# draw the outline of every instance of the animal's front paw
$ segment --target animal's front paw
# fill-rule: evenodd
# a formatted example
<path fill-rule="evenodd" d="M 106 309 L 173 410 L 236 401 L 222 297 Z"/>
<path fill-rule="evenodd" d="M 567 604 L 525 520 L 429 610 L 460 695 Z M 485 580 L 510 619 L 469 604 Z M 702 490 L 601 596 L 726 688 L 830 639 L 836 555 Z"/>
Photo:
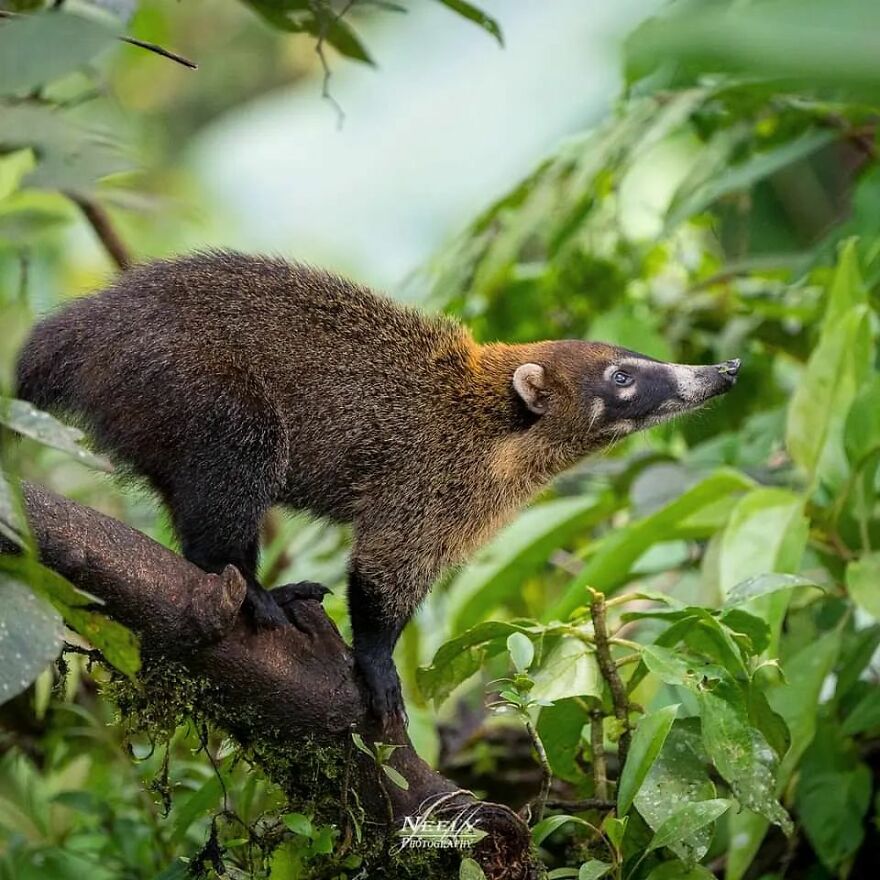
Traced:
<path fill-rule="evenodd" d="M 276 629 L 290 624 L 284 611 L 269 592 L 260 587 L 249 584 L 247 594 L 247 608 L 249 612 L 254 626 L 257 630 Z"/>
<path fill-rule="evenodd" d="M 392 733 L 407 726 L 408 720 L 402 695 L 400 680 L 392 659 L 377 659 L 368 655 L 356 655 L 357 663 L 366 686 L 368 707 L 372 715 L 379 721 L 384 732 Z"/>
<path fill-rule="evenodd" d="M 331 591 L 323 585 L 315 582 L 305 581 L 281 586 L 271 590 L 270 595 L 281 609 L 291 623 L 303 632 L 314 635 L 313 611 L 299 604 L 305 600 L 313 600 L 320 603 L 325 595 Z"/>

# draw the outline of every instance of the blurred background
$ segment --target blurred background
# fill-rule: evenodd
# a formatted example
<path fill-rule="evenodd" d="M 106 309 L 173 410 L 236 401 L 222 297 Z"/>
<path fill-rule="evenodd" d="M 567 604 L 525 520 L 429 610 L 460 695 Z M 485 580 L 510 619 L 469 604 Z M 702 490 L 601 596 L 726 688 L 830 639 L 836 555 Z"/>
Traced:
<path fill-rule="evenodd" d="M 717 827 L 700 869 L 664 877 L 862 877 L 877 865 L 876 775 L 880 698 L 873 657 L 880 640 L 880 513 L 876 504 L 880 399 L 875 350 L 880 253 L 877 97 L 880 80 L 880 6 L 870 0 L 725 0 L 667 3 L 644 0 L 511 0 L 330 3 L 283 0 L 93 0 L 45 13 L 39 0 L 0 1 L 0 389 L 11 395 L 14 355 L 34 321 L 53 306 L 107 284 L 125 262 L 215 246 L 269 252 L 335 269 L 419 307 L 460 315 L 480 339 L 598 338 L 679 362 L 745 361 L 735 395 L 696 416 L 630 439 L 563 477 L 470 565 L 446 578 L 406 630 L 398 652 L 415 744 L 425 758 L 468 788 L 517 808 L 533 795 L 541 776 L 521 727 L 485 710 L 485 687 L 508 669 L 502 639 L 467 634 L 488 621 L 564 619 L 584 604 L 586 584 L 605 591 L 660 591 L 684 604 L 716 609 L 736 583 L 767 571 L 806 575 L 827 593 L 760 610 L 773 636 L 764 658 L 779 657 L 787 676 L 769 699 L 792 733 L 777 757 L 776 795 L 796 818 L 795 838 L 770 828 L 758 803 Z M 222 764 L 231 749 L 215 735 L 205 744 L 192 724 L 178 729 L 167 748 L 113 722 L 117 707 L 102 693 L 108 674 L 67 653 L 64 676 L 41 665 L 16 698 L 0 706 L 0 878 L 171 878 L 201 848 L 221 796 L 206 750 Z M 25 439 L 4 446 L 1 514 L 12 522 L 14 482 L 27 477 L 111 514 L 174 547 L 167 521 L 150 498 L 70 455 L 69 435 L 10 410 L 2 420 Z M 276 512 L 266 521 L 263 575 L 270 585 L 309 578 L 334 587 L 324 606 L 345 631 L 346 529 Z M 569 668 L 543 678 L 540 722 L 560 796 L 591 795 L 588 688 Z M 298 842 L 285 861 L 257 853 L 233 830 L 224 830 L 231 876 L 356 877 L 359 864 L 326 866 L 338 829 L 287 824 Z M 291 808 L 257 772 L 231 761 L 226 770 L 239 816 L 256 824 Z M 649 678 L 635 694 L 646 707 L 683 701 L 695 718 L 699 707 L 673 685 Z M 592 844 L 565 838 L 543 852 L 552 869 L 579 863 Z M 440 646 L 454 639 L 474 664 L 463 678 L 431 663 Z M 831 646 L 811 677 L 797 677 L 812 644 Z M 665 818 L 644 805 L 644 819 L 654 829 Z M 654 638 L 648 622 L 633 637 Z"/>

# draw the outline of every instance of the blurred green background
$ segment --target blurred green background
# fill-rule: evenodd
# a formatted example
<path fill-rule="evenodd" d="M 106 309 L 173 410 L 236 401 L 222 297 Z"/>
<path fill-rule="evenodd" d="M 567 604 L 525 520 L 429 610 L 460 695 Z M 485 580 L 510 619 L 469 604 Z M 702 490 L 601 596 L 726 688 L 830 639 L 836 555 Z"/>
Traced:
<path fill-rule="evenodd" d="M 767 797 L 737 789 L 720 751 L 698 759 L 699 800 L 731 791 L 747 809 L 719 818 L 694 867 L 680 848 L 626 867 L 631 877 L 868 877 L 880 858 L 876 809 L 880 703 L 875 655 L 880 639 L 878 293 L 880 282 L 880 174 L 877 149 L 880 7 L 869 0 L 646 2 L 484 0 L 484 19 L 465 3 L 336 3 L 105 0 L 39 16 L 43 32 L 17 16 L 0 20 L 0 384 L 10 392 L 15 352 L 35 318 L 57 304 L 103 285 L 117 270 L 78 204 L 100 206 L 136 260 L 216 245 L 271 252 L 337 269 L 418 306 L 457 314 L 483 339 L 599 338 L 680 363 L 744 359 L 736 392 L 697 415 L 628 440 L 567 474 L 469 565 L 437 588 L 404 634 L 397 656 L 407 695 L 413 739 L 424 758 L 476 792 L 518 807 L 535 794 L 540 774 L 518 721 L 485 711 L 485 688 L 509 669 L 505 643 L 486 621 L 566 619 L 587 602 L 585 586 L 606 592 L 661 592 L 684 607 L 719 608 L 742 581 L 771 572 L 799 575 L 825 590 L 775 592 L 747 606 L 767 632 L 749 643 L 747 693 L 782 719 L 788 734 L 774 740 L 763 709 L 742 712 L 743 736 L 755 729 L 773 745 Z M 189 724 L 156 748 L 116 723 L 100 669 L 68 653 L 66 678 L 49 669 L 0 710 L 0 878 L 169 878 L 201 849 L 224 794 L 207 752 L 220 764 L 235 814 L 283 847 L 271 855 L 228 821 L 222 829 L 229 876 L 356 877 L 361 866 L 332 861 L 338 828 L 313 826 L 220 739 Z M 26 438 L 3 452 L 9 487 L 24 476 L 111 514 L 173 546 L 168 523 L 147 496 L 34 439 L 14 412 L 4 420 Z M 578 658 L 544 674 L 538 723 L 561 797 L 590 796 L 589 699 L 603 700 Z M 344 629 L 347 531 L 298 516 L 273 514 L 266 526 L 265 581 L 320 580 L 335 589 L 324 605 Z M 648 711 L 680 702 L 682 718 L 700 719 L 702 703 L 651 667 L 632 695 Z M 558 873 L 607 854 L 595 838 L 557 832 L 541 843 L 544 859 Z M 198 63 L 197 71 L 113 38 L 123 33 L 170 49 Z M 631 828 L 656 829 L 669 814 L 638 802 Z M 638 645 L 658 639 L 658 623 L 620 620 Z M 793 838 L 773 827 L 777 798 L 795 819 Z M 433 659 L 441 645 L 456 638 L 457 671 Z M 27 14 L 40 4 L 0 2 L 0 9 Z M 49 23 L 79 13 L 92 24 Z M 174 810 L 164 819 L 164 792 L 173 792 Z M 621 860 L 641 839 L 630 829 Z M 784 675 L 761 679 L 778 660 Z M 706 645 L 682 648 L 713 658 Z"/>

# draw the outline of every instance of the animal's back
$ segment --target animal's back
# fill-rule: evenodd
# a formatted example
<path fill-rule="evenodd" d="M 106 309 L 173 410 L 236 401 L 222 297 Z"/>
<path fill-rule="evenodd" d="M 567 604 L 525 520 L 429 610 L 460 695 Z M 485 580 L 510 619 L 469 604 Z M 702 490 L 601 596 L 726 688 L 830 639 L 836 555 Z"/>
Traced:
<path fill-rule="evenodd" d="M 461 371 L 467 347 L 466 331 L 446 319 L 423 317 L 342 278 L 281 260 L 217 252 L 136 267 L 103 292 L 74 302 L 40 324 L 20 357 L 20 392 L 38 404 L 78 413 L 92 429 L 99 443 L 151 478 L 163 494 L 168 467 L 196 472 L 216 447 L 243 441 L 257 451 L 282 443 L 284 455 L 274 465 L 286 475 L 276 499 L 349 519 L 359 486 L 384 469 L 389 452 L 423 437 L 441 401 L 437 393 L 437 374 Z"/>

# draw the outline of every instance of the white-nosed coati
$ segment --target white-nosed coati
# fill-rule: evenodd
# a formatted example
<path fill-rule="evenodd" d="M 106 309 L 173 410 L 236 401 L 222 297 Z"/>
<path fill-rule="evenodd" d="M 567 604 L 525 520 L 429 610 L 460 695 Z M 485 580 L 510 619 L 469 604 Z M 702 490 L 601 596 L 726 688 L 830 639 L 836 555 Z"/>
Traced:
<path fill-rule="evenodd" d="M 268 594 L 257 581 L 258 533 L 266 509 L 277 503 L 355 525 L 350 565 L 349 600 L 355 654 L 375 711 L 384 719 L 403 710 L 392 651 L 403 627 L 442 569 L 464 559 L 554 476 L 588 453 L 622 436 L 698 406 L 733 386 L 740 361 L 698 367 L 668 364 L 606 344 L 573 340 L 517 345 L 477 344 L 465 328 L 447 317 L 422 315 L 332 274 L 276 259 L 213 252 L 133 267 L 102 293 L 72 302 L 36 326 L 19 359 L 18 394 L 38 406 L 80 417 L 100 444 L 150 482 L 169 506 L 185 557 L 209 572 L 234 563 L 248 580 L 249 607 L 258 626 L 287 621 L 273 594 L 278 595 L 296 624 L 296 598 L 321 596 L 318 585 L 295 585 Z"/>

